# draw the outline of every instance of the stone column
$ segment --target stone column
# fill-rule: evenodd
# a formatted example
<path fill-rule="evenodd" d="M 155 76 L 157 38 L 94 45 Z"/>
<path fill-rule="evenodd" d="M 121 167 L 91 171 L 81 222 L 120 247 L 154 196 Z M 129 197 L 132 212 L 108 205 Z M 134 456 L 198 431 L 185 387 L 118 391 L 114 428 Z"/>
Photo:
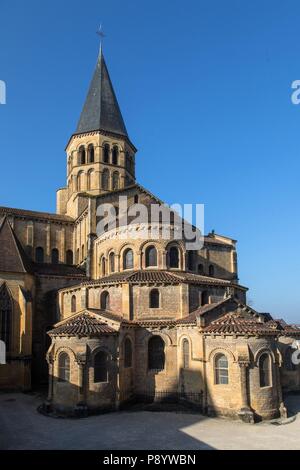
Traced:
<path fill-rule="evenodd" d="M 53 385 L 54 367 L 54 362 L 53 358 L 49 358 L 48 361 L 49 370 L 48 375 L 49 373 L 48 393 L 47 401 L 49 402 L 52 400 L 53 394 Z"/>
<path fill-rule="evenodd" d="M 249 366 L 249 362 L 244 361 L 246 362 L 239 362 L 240 372 L 241 395 L 241 408 L 238 414 L 241 420 L 248 423 L 254 424 L 254 416 L 249 406 L 248 396 L 247 377 L 247 367 Z"/>
<path fill-rule="evenodd" d="M 76 416 L 79 417 L 87 416 L 88 412 L 88 409 L 86 403 L 86 393 L 85 374 L 85 370 L 86 360 L 84 355 L 78 355 L 76 361 L 78 365 L 78 402 L 76 406 L 74 411 Z"/>
<path fill-rule="evenodd" d="M 167 251 L 165 250 L 161 252 L 161 258 L 162 264 L 161 268 L 163 269 L 167 269 Z"/>

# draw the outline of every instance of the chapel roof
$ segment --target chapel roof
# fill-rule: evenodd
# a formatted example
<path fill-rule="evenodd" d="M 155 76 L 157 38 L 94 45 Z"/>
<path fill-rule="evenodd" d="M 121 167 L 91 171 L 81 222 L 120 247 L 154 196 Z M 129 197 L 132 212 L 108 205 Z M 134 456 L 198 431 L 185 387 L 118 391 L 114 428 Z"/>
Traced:
<path fill-rule="evenodd" d="M 81 337 L 90 336 L 95 336 L 111 334 L 115 334 L 118 332 L 112 328 L 104 322 L 99 317 L 99 319 L 92 315 L 87 312 L 83 312 L 64 321 L 59 324 L 52 330 L 48 331 L 48 335 L 53 336 L 77 336 Z"/>

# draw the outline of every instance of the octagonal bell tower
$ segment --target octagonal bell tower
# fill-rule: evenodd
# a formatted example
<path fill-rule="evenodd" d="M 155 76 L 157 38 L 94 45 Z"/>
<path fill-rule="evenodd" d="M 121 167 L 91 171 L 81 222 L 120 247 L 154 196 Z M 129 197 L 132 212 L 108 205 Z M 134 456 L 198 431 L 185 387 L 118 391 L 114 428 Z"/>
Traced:
<path fill-rule="evenodd" d="M 110 78 L 101 46 L 94 73 L 78 124 L 76 131 L 71 137 L 66 148 L 67 158 L 67 187 L 57 190 L 57 213 L 74 216 L 74 201 L 78 195 L 83 194 L 98 195 L 122 189 L 135 183 L 135 159 L 136 149 L 129 139 L 126 128 Z"/>

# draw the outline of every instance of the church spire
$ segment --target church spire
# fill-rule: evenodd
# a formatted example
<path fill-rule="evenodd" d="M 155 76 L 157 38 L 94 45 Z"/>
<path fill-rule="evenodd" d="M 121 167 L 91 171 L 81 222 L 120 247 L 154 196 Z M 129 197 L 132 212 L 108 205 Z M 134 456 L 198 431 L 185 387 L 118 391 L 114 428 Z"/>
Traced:
<path fill-rule="evenodd" d="M 76 133 L 83 133 L 97 130 L 101 130 L 118 134 L 122 136 L 128 137 L 127 131 L 124 122 L 117 100 L 109 75 L 107 67 L 104 58 L 102 46 L 101 45 L 95 71 L 92 79 L 86 99 L 79 121 L 77 128 Z"/>

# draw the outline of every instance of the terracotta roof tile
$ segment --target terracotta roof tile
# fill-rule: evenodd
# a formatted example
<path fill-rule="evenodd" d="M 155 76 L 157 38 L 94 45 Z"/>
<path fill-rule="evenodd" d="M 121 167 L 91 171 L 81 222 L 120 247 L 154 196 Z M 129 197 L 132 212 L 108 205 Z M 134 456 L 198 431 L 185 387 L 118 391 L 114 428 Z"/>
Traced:
<path fill-rule="evenodd" d="M 75 222 L 73 221 L 75 220 L 70 217 L 65 215 L 42 212 L 27 210 L 15 208 L 4 207 L 0 207 L 0 215 L 11 215 L 25 217 L 43 219 L 56 221 L 67 222 Z"/>
<path fill-rule="evenodd" d="M 278 335 L 278 330 L 273 328 L 272 326 L 268 326 L 268 323 L 259 322 L 257 319 L 252 318 L 249 316 L 244 316 L 239 313 L 235 312 L 231 312 L 212 322 L 208 327 L 204 328 L 204 333 L 209 334 L 219 334 L 217 335 L 227 334 L 257 335 L 261 336 L 270 335 Z"/>
<path fill-rule="evenodd" d="M 82 337 L 87 336 L 96 336 L 104 334 L 114 334 L 117 332 L 112 328 L 110 327 L 99 319 L 99 320 L 86 313 L 82 313 L 77 316 L 65 321 L 64 323 L 47 332 L 51 336 L 78 336 Z"/>

